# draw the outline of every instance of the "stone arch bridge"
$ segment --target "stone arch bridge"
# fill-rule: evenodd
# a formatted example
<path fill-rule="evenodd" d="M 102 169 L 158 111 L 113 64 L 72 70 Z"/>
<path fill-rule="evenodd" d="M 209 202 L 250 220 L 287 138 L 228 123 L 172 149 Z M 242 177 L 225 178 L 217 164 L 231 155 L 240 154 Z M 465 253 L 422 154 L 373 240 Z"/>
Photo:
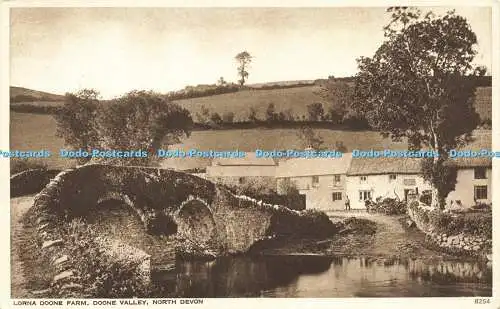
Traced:
<path fill-rule="evenodd" d="M 87 214 L 104 201 L 112 199 L 121 200 L 135 212 L 142 222 L 146 231 L 154 235 L 176 235 L 215 255 L 233 254 L 246 252 L 256 242 L 278 236 L 300 235 L 309 236 L 325 236 L 330 233 L 333 226 L 326 215 L 307 211 L 298 212 L 279 205 L 270 205 L 245 196 L 236 195 L 226 189 L 207 180 L 185 173 L 155 168 L 91 164 L 60 172 L 35 198 L 33 207 L 37 217 L 37 224 L 44 229 L 44 234 L 50 239 L 50 230 L 55 228 L 60 224 Z"/>

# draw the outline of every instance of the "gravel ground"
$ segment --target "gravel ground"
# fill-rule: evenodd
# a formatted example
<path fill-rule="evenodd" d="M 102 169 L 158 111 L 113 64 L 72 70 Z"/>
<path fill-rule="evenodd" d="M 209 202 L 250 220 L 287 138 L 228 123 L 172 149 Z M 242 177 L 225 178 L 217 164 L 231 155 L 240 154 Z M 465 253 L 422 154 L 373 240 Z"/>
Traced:
<path fill-rule="evenodd" d="M 27 288 L 26 287 L 26 281 L 23 272 L 23 263 L 20 258 L 19 253 L 19 245 L 25 236 L 30 234 L 25 232 L 20 221 L 22 217 L 33 204 L 33 196 L 22 196 L 24 197 L 12 198 L 11 201 L 11 296 L 14 298 L 26 298 L 31 297 Z"/>

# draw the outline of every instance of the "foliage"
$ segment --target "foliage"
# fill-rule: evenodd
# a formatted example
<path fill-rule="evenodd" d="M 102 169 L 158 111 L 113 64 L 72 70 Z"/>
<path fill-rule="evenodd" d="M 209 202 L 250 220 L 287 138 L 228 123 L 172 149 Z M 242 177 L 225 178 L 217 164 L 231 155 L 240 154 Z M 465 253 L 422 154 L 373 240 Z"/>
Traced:
<path fill-rule="evenodd" d="M 10 194 L 11 198 L 13 197 L 25 195 L 30 194 L 34 194 L 40 192 L 50 181 L 53 178 L 61 171 L 57 170 L 48 170 L 44 165 L 43 167 L 34 169 L 27 169 L 16 175 L 11 177 L 10 182 Z"/>
<path fill-rule="evenodd" d="M 223 120 L 219 114 L 215 112 L 211 114 L 210 119 L 212 123 L 212 124 L 217 125 L 218 125 L 222 124 Z"/>
<path fill-rule="evenodd" d="M 307 105 L 308 114 L 310 122 L 311 121 L 317 121 L 324 120 L 324 112 L 323 105 L 320 103 L 314 103 Z"/>
<path fill-rule="evenodd" d="M 235 59 L 238 63 L 238 74 L 240 77 L 239 83 L 241 87 L 242 86 L 244 85 L 249 74 L 247 70 L 251 62 L 253 57 L 246 51 L 245 51 L 238 53 L 235 57 Z"/>
<path fill-rule="evenodd" d="M 279 190 L 278 190 L 281 194 L 288 195 L 298 195 L 299 193 L 299 191 L 295 182 L 294 182 L 288 178 L 284 178 L 286 179 L 281 179 L 283 180 L 279 182 Z"/>
<path fill-rule="evenodd" d="M 232 112 L 225 112 L 224 114 L 223 112 L 222 119 L 224 123 L 229 123 L 227 124 L 233 123 L 234 119 L 234 113 Z"/>
<path fill-rule="evenodd" d="M 428 192 L 422 192 L 422 194 L 420 196 L 419 201 L 429 206 L 431 205 L 432 198 L 432 194 L 430 190 L 426 191 Z"/>
<path fill-rule="evenodd" d="M 302 144 L 303 148 L 309 148 L 309 147 L 315 150 L 322 150 L 326 148 L 323 146 L 324 142 L 322 137 L 318 134 L 311 128 L 307 126 L 304 126 L 300 128 L 300 129 L 297 133 L 297 137 L 298 137 Z"/>
<path fill-rule="evenodd" d="M 150 155 L 165 143 L 169 145 L 179 143 L 182 136 L 189 136 L 193 123 L 188 111 L 173 103 L 169 102 L 162 96 L 154 92 L 138 91 L 132 91 L 120 97 L 105 103 L 99 102 L 97 92 L 93 90 L 84 90 L 74 94 L 67 94 L 67 99 L 60 113 L 56 114 L 57 126 L 57 134 L 65 139 L 66 143 L 76 149 L 82 149 L 90 152 L 93 149 L 135 151 L 139 150 L 148 151 L 149 155 L 145 158 L 127 158 L 127 160 L 116 160 L 118 164 L 149 164 L 154 158 Z"/>
<path fill-rule="evenodd" d="M 65 144 L 70 145 L 75 149 L 80 149 L 89 152 L 94 148 L 98 148 L 99 140 L 97 118 L 98 114 L 99 96 L 98 92 L 94 90 L 85 89 L 79 91 L 75 94 L 67 93 L 65 98 L 65 102 L 58 113 L 54 116 L 57 122 L 56 136 L 64 138 Z M 86 162 L 89 159 L 83 158 L 77 158 L 80 163 Z"/>
<path fill-rule="evenodd" d="M 319 94 L 328 101 L 330 105 L 328 109 L 328 119 L 334 123 L 339 124 L 343 122 L 344 118 L 348 115 L 348 111 L 350 110 L 350 105 L 353 99 L 354 95 L 354 88 L 351 83 L 333 78 L 329 78 L 329 80 L 321 85 L 321 90 L 320 88 Z"/>
<path fill-rule="evenodd" d="M 56 106 L 52 106 L 44 105 L 40 106 L 32 104 L 12 104 L 14 105 L 10 105 L 10 110 L 16 112 L 24 113 L 45 114 L 56 114 L 60 111 L 60 107 Z"/>
<path fill-rule="evenodd" d="M 372 235 L 375 234 L 377 228 L 377 224 L 374 222 L 370 220 L 366 219 L 353 217 L 350 217 L 343 220 L 342 223 L 345 229 L 351 230 L 352 231 L 356 231 L 362 234 Z"/>
<path fill-rule="evenodd" d="M 259 121 L 259 119 L 257 117 L 257 112 L 255 108 L 256 107 L 250 107 L 249 112 L 248 120 L 253 123 L 255 123 Z"/>
<path fill-rule="evenodd" d="M 406 213 L 406 203 L 393 198 L 386 198 L 382 200 L 374 202 L 369 204 L 367 208 L 367 212 L 376 213 L 381 213 L 387 215 L 400 215 Z"/>
<path fill-rule="evenodd" d="M 276 114 L 275 107 L 274 103 L 269 103 L 269 104 L 266 110 L 266 121 L 270 123 L 274 122 L 278 120 L 278 114 L 277 112 Z"/>
<path fill-rule="evenodd" d="M 46 162 L 43 161 L 38 159 L 26 158 L 11 158 L 10 161 L 10 174 L 13 175 L 26 170 L 32 169 L 47 170 L 48 167 Z"/>
<path fill-rule="evenodd" d="M 75 220 L 62 227 L 60 231 L 62 237 L 65 241 L 64 245 L 65 250 L 72 259 L 72 263 L 77 273 L 78 283 L 85 287 L 85 293 L 89 294 L 94 298 L 126 298 L 146 296 L 150 293 L 151 287 L 139 279 L 138 266 L 138 262 L 134 261 L 119 261 L 105 253 L 101 248 L 102 244 L 96 241 L 99 236 L 95 229 L 91 226 L 81 221 Z"/>
<path fill-rule="evenodd" d="M 456 235 L 461 233 L 484 237 L 491 240 L 492 234 L 492 212 L 475 212 L 455 214 L 446 213 L 438 210 L 434 210 L 429 213 L 430 224 L 433 226 L 436 232 L 451 235 Z"/>
<path fill-rule="evenodd" d="M 239 86 L 232 83 L 226 83 L 224 80 L 224 84 L 218 84 L 222 81 L 219 80 L 217 85 L 207 85 L 187 86 L 183 89 L 178 91 L 169 92 L 166 97 L 169 101 L 189 99 L 204 97 L 237 92 L 241 89 Z"/>
<path fill-rule="evenodd" d="M 433 183 L 437 190 L 438 194 L 438 199 L 440 207 L 443 208 L 445 204 L 447 195 L 455 189 L 457 178 L 457 168 L 454 166 L 446 164 L 434 164 L 433 158 L 425 158 L 421 160 L 421 167 L 423 175 L 424 180 Z M 432 200 L 432 193 L 431 195 L 431 202 Z"/>
<path fill-rule="evenodd" d="M 196 113 L 196 118 L 198 123 L 205 124 L 209 122 L 210 112 L 210 110 L 204 105 L 202 105 L 201 108 L 201 113 Z"/>
<path fill-rule="evenodd" d="M 451 235 L 466 234 L 484 237 L 484 238 L 491 239 L 492 235 L 492 214 L 491 210 L 487 211 L 471 211 L 455 214 L 447 212 L 444 212 L 438 209 L 421 207 L 418 201 L 414 201 L 408 205 L 417 218 L 412 218 L 426 225 L 426 229 L 431 230 L 437 233 Z"/>
<path fill-rule="evenodd" d="M 271 225 L 273 233 L 277 235 L 289 237 L 314 238 L 319 238 L 331 236 L 332 234 L 336 232 L 336 227 L 325 213 L 314 209 L 309 209 L 301 212 L 299 216 L 287 213 L 283 213 L 273 216 Z"/>
<path fill-rule="evenodd" d="M 392 14 L 390 23 L 384 28 L 385 40 L 372 58 L 362 57 L 358 60 L 359 72 L 356 77 L 355 98 L 351 106 L 357 112 L 365 115 L 371 126 L 396 140 L 407 137 L 410 149 L 419 149 L 423 146 L 427 146 L 439 153 L 440 157 L 431 164 L 439 166 L 434 170 L 439 172 L 449 150 L 470 141 L 472 130 L 478 125 L 479 117 L 475 111 L 471 100 L 474 95 L 474 83 L 463 76 L 483 74 L 484 72 L 473 67 L 471 62 L 476 54 L 475 47 L 477 40 L 466 19 L 451 12 L 437 18 L 430 12 L 424 15 L 419 10 L 403 7 L 398 7 L 387 10 Z M 443 180 L 434 173 L 428 176 L 434 186 L 434 190 L 441 190 L 445 186 L 438 183 Z M 440 191 L 433 202 L 433 206 L 438 206 L 438 197 L 446 196 Z"/>

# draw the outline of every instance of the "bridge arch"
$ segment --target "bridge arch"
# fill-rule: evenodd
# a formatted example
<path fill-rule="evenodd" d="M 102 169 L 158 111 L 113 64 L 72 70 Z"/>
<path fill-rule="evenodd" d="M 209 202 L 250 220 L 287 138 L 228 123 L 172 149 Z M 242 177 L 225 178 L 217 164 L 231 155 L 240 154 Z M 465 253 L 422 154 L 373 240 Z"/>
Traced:
<path fill-rule="evenodd" d="M 213 248 L 216 243 L 218 236 L 217 227 L 213 213 L 209 205 L 201 199 L 189 199 L 181 204 L 180 208 L 176 212 L 174 216 L 176 221 L 179 235 L 193 242 L 194 245 L 200 246 L 206 248 Z"/>

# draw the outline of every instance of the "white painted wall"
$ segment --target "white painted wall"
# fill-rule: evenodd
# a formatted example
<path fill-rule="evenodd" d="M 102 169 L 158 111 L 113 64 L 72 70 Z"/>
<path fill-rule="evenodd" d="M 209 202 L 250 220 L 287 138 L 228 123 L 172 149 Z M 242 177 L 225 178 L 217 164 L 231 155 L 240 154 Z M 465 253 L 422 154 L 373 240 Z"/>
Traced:
<path fill-rule="evenodd" d="M 460 200 L 464 207 L 470 207 L 474 205 L 474 186 L 481 185 L 485 185 L 489 188 L 487 190 L 488 196 L 487 200 L 482 200 L 482 202 L 491 203 L 492 197 L 492 187 L 491 183 L 492 175 L 492 169 L 487 167 L 486 172 L 486 179 L 474 179 L 474 168 L 469 168 L 467 169 L 459 169 L 457 172 L 457 182 L 454 191 L 449 193 L 446 199 L 448 206 L 453 199 L 453 201 Z"/>
<path fill-rule="evenodd" d="M 360 176 L 347 176 L 346 187 L 347 194 L 350 200 L 351 209 L 365 209 L 365 205 L 364 201 L 359 199 L 359 191 L 363 190 L 370 191 L 373 201 L 378 197 L 386 198 L 387 197 L 394 198 L 397 196 L 402 200 L 405 196 L 405 189 L 411 189 L 416 190 L 417 188 L 420 194 L 423 190 L 428 190 L 432 187 L 426 182 L 425 182 L 422 176 L 417 174 L 396 174 L 396 179 L 391 181 L 388 174 L 382 175 L 363 175 L 366 177 L 366 181 L 362 182 Z M 410 180 L 411 178 L 415 181 L 415 185 L 405 184 L 405 180 Z"/>
<path fill-rule="evenodd" d="M 339 184 L 335 184 L 334 179 L 334 175 L 324 175 L 318 176 L 318 183 L 313 186 L 313 176 L 290 177 L 289 179 L 295 183 L 300 193 L 306 195 L 306 209 L 333 210 L 344 209 L 345 195 L 345 190 L 346 174 L 340 174 L 340 180 Z M 342 200 L 333 201 L 333 192 L 341 192 L 342 196 Z M 278 178 L 277 184 L 278 188 L 278 193 L 280 193 L 280 185 L 284 178 Z"/>

